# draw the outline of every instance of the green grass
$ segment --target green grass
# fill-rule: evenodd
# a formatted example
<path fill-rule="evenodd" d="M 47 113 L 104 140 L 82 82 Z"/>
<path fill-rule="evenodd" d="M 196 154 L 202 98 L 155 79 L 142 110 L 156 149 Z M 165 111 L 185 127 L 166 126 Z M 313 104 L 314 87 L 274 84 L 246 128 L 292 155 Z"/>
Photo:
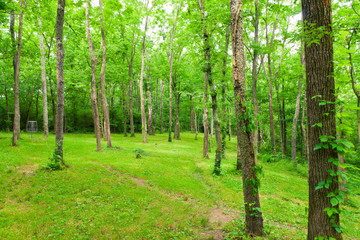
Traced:
<path fill-rule="evenodd" d="M 108 149 L 103 141 L 103 152 L 96 152 L 96 144 L 93 135 L 85 134 L 66 134 L 64 144 L 64 159 L 70 167 L 62 171 L 45 171 L 40 168 L 49 162 L 55 144 L 54 135 L 45 140 L 41 134 L 35 134 L 31 140 L 30 134 L 22 133 L 18 147 L 11 147 L 11 134 L 0 133 L 0 239 L 217 239 L 221 234 L 228 239 L 243 237 L 244 214 L 241 173 L 234 171 L 236 155 L 235 138 L 228 144 L 227 159 L 223 160 L 222 167 L 223 174 L 218 177 L 212 176 L 214 153 L 209 160 L 202 158 L 202 138 L 196 141 L 191 133 L 182 133 L 180 141 L 167 142 L 168 134 L 148 136 L 149 143 L 143 145 L 140 134 L 133 138 L 112 134 L 114 148 Z M 272 163 L 262 163 L 264 172 L 260 189 L 261 203 L 267 235 L 266 239 L 305 239 L 307 224 L 307 180 L 304 174 L 306 166 L 300 166 L 300 172 L 294 171 L 291 163 L 285 160 Z M 344 205 L 349 213 L 341 217 L 342 224 L 345 229 L 344 239 L 360 239 L 360 220 L 359 214 L 360 196 L 349 194 L 352 205 Z M 142 158 L 136 159 L 136 153 L 142 151 Z"/>

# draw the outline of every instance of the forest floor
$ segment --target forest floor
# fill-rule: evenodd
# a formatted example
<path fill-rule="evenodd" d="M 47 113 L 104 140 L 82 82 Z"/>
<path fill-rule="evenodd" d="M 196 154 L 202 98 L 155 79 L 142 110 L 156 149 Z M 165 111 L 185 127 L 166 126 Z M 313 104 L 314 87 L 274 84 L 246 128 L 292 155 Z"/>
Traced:
<path fill-rule="evenodd" d="M 18 148 L 11 146 L 11 134 L 0 132 L 0 239 L 229 239 L 242 238 L 244 233 L 244 210 L 242 190 L 241 172 L 235 171 L 236 151 L 236 138 L 227 143 L 227 157 L 222 163 L 222 176 L 212 176 L 214 153 L 210 154 L 210 159 L 202 159 L 202 136 L 194 141 L 194 134 L 182 133 L 181 140 L 175 140 L 171 143 L 167 142 L 167 134 L 148 136 L 148 143 L 143 145 L 140 133 L 133 138 L 116 134 L 112 135 L 113 148 L 107 149 L 103 141 L 103 152 L 96 152 L 95 138 L 90 134 L 65 134 L 64 147 L 64 159 L 70 167 L 61 171 L 51 171 L 41 170 L 42 166 L 47 164 L 54 148 L 54 134 L 46 139 L 39 133 L 30 138 L 30 134 L 22 133 Z M 261 155 L 259 158 L 263 168 L 260 191 L 261 203 L 267 239 L 306 239 L 308 194 L 306 172 L 306 166 L 299 165 L 297 172 L 290 161 L 284 160 L 267 163 Z M 343 206 L 348 212 L 340 217 L 344 229 L 344 239 L 360 239 L 360 195 L 358 190 L 349 195 L 349 203 Z M 143 156 L 139 159 L 135 158 L 138 152 Z"/>

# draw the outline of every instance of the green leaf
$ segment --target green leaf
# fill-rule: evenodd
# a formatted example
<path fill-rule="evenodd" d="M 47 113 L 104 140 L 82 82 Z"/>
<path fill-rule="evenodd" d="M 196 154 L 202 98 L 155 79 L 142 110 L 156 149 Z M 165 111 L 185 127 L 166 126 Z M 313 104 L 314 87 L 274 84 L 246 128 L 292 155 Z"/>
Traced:
<path fill-rule="evenodd" d="M 321 143 L 317 144 L 313 150 L 316 150 L 321 149 L 321 148 L 323 144 L 324 143 Z"/>
<path fill-rule="evenodd" d="M 338 205 L 339 201 L 335 198 L 331 198 L 330 202 L 332 206 L 334 206 Z"/>

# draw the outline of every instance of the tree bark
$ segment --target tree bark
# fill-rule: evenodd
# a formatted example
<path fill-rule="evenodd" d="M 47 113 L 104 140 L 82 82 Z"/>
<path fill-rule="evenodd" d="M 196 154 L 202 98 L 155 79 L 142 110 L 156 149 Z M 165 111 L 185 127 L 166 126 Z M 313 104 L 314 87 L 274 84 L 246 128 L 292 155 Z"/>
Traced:
<path fill-rule="evenodd" d="M 203 120 L 204 132 L 203 153 L 203 157 L 205 158 L 209 158 L 208 154 L 209 150 L 209 132 L 208 111 L 207 105 L 208 99 L 208 81 L 211 77 L 210 51 L 210 48 L 209 37 L 206 25 L 206 19 L 203 0 L 198 0 L 199 7 L 202 14 L 203 35 L 204 49 L 204 58 L 205 62 L 204 71 L 204 77 L 203 86 L 204 90 L 203 97 Z"/>
<path fill-rule="evenodd" d="M 153 124 L 154 126 L 153 130 L 154 134 L 155 134 L 157 127 L 157 122 L 158 106 L 158 78 L 156 82 L 155 98 L 154 114 L 154 120 Z"/>
<path fill-rule="evenodd" d="M 175 76 L 174 86 L 175 94 L 175 111 L 176 115 L 175 120 L 174 134 L 174 138 L 177 140 L 181 140 L 180 135 L 180 123 L 179 119 L 180 109 L 179 111 L 180 100 L 181 94 L 179 88 L 180 83 L 177 83 L 176 78 Z"/>
<path fill-rule="evenodd" d="M 164 91 L 164 86 L 162 81 L 160 81 L 161 89 L 161 96 L 160 111 L 160 134 L 164 133 L 163 132 L 163 107 Z"/>
<path fill-rule="evenodd" d="M 330 218 L 325 210 L 327 208 L 335 208 L 338 210 L 339 205 L 332 206 L 330 201 L 332 198 L 328 197 L 329 193 L 333 193 L 340 188 L 338 181 L 334 181 L 328 182 L 328 188 L 324 187 L 320 189 L 315 189 L 321 181 L 327 181 L 331 178 L 330 171 L 338 172 L 338 167 L 329 161 L 330 158 L 338 159 L 337 151 L 330 146 L 314 150 L 315 146 L 320 143 L 320 136 L 336 136 L 335 101 L 335 87 L 334 74 L 332 28 L 331 11 L 331 1 L 327 0 L 322 1 L 302 0 L 302 9 L 305 32 L 312 31 L 317 31 L 318 28 L 322 28 L 320 36 L 316 36 L 319 42 L 315 43 L 306 42 L 305 47 L 306 90 L 307 100 L 307 118 L 308 140 L 309 150 L 308 154 L 309 180 L 309 203 L 308 226 L 308 239 L 311 240 L 321 236 L 329 238 L 342 239 L 341 233 L 338 233 L 332 225 L 334 224 L 338 226 L 340 222 L 338 214 L 334 213 Z M 326 105 L 318 104 L 325 100 Z M 318 126 L 321 122 L 322 126 Z"/>
<path fill-rule="evenodd" d="M 259 131 L 258 114 L 259 110 L 257 96 L 257 83 L 258 75 L 257 64 L 259 53 L 257 46 L 259 44 L 259 40 L 258 36 L 259 32 L 259 13 L 258 0 L 254 1 L 255 6 L 255 10 L 254 29 L 255 27 L 254 36 L 254 41 L 255 47 L 253 51 L 252 66 L 252 97 L 254 108 L 254 115 L 255 129 L 253 133 L 254 144 L 254 148 L 255 154 L 257 154 L 259 149 Z"/>
<path fill-rule="evenodd" d="M 19 4 L 20 8 L 19 20 L 18 39 L 17 44 L 16 55 L 14 55 L 13 66 L 14 64 L 14 111 L 13 130 L 12 146 L 17 146 L 18 139 L 20 138 L 20 117 L 19 94 L 19 80 L 20 60 L 22 44 L 22 38 L 23 16 L 23 0 L 20 0 Z M 14 47 L 15 45 L 14 20 L 14 11 L 11 11 L 10 18 L 10 30 L 12 38 L 13 44 Z"/>
<path fill-rule="evenodd" d="M 242 170 L 243 190 L 246 218 L 246 233 L 251 236 L 264 236 L 262 213 L 260 209 L 260 204 L 258 188 L 259 186 L 259 181 L 256 174 L 259 173 L 260 169 L 256 167 L 255 156 L 252 138 L 252 134 L 250 130 L 250 123 L 246 105 L 245 106 L 246 101 L 245 62 L 244 47 L 242 31 L 242 17 L 241 8 L 243 3 L 242 0 L 230 0 L 232 33 L 233 65 L 233 75 L 235 108 L 237 119 L 237 136 L 238 146 L 240 146 L 240 156 L 242 163 Z"/>
<path fill-rule="evenodd" d="M 292 129 L 292 159 L 296 168 L 297 165 L 296 152 L 296 142 L 297 128 L 300 110 L 301 104 L 302 87 L 303 75 L 301 75 L 298 81 L 298 90 L 295 107 L 295 112 L 293 120 Z"/>
<path fill-rule="evenodd" d="M 149 135 L 154 135 L 153 126 L 153 104 L 152 93 L 150 83 L 147 84 L 148 92 L 147 90 L 148 94 L 148 127 Z"/>
<path fill-rule="evenodd" d="M 123 92 L 123 100 L 122 104 L 123 108 L 123 127 L 124 137 L 127 137 L 127 117 L 126 119 L 127 112 L 127 108 L 125 92 Z"/>
<path fill-rule="evenodd" d="M 110 120 L 108 104 L 106 96 L 105 83 L 106 60 L 106 41 L 104 29 L 103 17 L 102 4 L 102 0 L 99 0 L 100 23 L 101 25 L 102 46 L 103 55 L 100 76 L 101 74 L 101 86 L 102 100 L 102 104 L 104 116 L 104 132 L 106 137 L 107 143 L 107 147 L 110 148 L 112 147 L 111 141 Z"/>
<path fill-rule="evenodd" d="M 94 129 L 96 138 L 97 146 L 97 151 L 101 151 L 101 135 L 99 115 L 98 108 L 97 100 L 96 85 L 96 67 L 98 59 L 99 58 L 94 55 L 94 46 L 92 40 L 90 31 L 89 16 L 89 2 L 86 2 L 86 31 L 88 40 L 90 56 L 91 58 L 91 70 L 92 74 L 91 87 L 91 98 L 93 117 L 94 125 Z"/>
<path fill-rule="evenodd" d="M 179 4 L 176 15 L 175 16 L 174 23 L 171 35 L 170 41 L 169 64 L 170 64 L 169 71 L 169 128 L 168 132 L 169 132 L 168 142 L 170 142 L 172 141 L 171 137 L 172 127 L 172 113 L 173 109 L 172 104 L 172 89 L 173 81 L 172 83 L 173 74 L 172 76 L 173 67 L 174 51 L 173 46 L 173 42 L 176 30 L 177 21 L 180 10 L 181 9 L 182 1 Z"/>
<path fill-rule="evenodd" d="M 43 37 L 42 33 L 43 33 L 41 17 L 39 15 L 38 19 L 39 31 L 39 32 L 40 54 L 41 52 L 41 70 L 42 88 L 43 108 L 43 122 L 44 136 L 48 138 L 48 130 L 49 132 L 48 123 L 48 113 L 47 94 L 47 89 L 46 74 L 45 57 L 45 53 Z M 37 5 L 40 11 L 40 5 L 37 1 Z"/>
<path fill-rule="evenodd" d="M 147 128 L 146 119 L 145 106 L 145 102 L 143 90 L 143 84 L 145 61 L 145 53 L 146 49 L 145 48 L 146 34 L 148 23 L 148 14 L 146 14 L 145 25 L 145 29 L 143 37 L 142 48 L 142 56 L 141 65 L 140 84 L 140 94 L 141 108 L 142 128 L 142 135 L 143 143 L 147 143 Z"/>
<path fill-rule="evenodd" d="M 133 81 L 133 62 L 135 54 L 135 46 L 136 48 L 135 39 L 135 32 L 134 30 L 133 35 L 132 46 L 130 60 L 127 58 L 129 74 L 129 109 L 130 125 L 131 137 L 135 137 L 134 129 L 133 110 L 133 85 L 132 87 Z"/>
<path fill-rule="evenodd" d="M 56 130 L 56 153 L 60 158 L 61 164 L 64 165 L 63 152 L 63 128 L 64 106 L 64 87 L 65 83 L 63 74 L 64 64 L 64 58 L 63 35 L 63 28 L 64 18 L 65 4 L 65 0 L 59 0 L 58 3 L 56 23 L 56 64 L 57 86 L 57 101 Z"/>
<path fill-rule="evenodd" d="M 190 95 L 190 127 L 191 133 L 194 133 L 195 131 L 194 120 L 195 122 L 195 114 L 194 110 L 193 97 L 194 96 Z"/>

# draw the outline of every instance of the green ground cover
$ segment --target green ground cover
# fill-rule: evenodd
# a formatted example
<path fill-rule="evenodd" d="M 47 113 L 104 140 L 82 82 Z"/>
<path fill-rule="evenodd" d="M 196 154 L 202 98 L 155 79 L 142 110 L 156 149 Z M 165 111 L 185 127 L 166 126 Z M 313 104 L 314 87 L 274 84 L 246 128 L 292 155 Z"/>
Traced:
<path fill-rule="evenodd" d="M 167 134 L 152 136 L 148 136 L 149 143 L 143 145 L 140 134 L 133 138 L 112 134 L 113 148 L 108 150 L 103 142 L 103 152 L 96 152 L 95 140 L 91 134 L 65 134 L 64 151 L 64 159 L 70 167 L 62 171 L 49 171 L 41 170 L 42 166 L 47 164 L 54 148 L 54 135 L 45 140 L 40 133 L 30 138 L 30 134 L 22 133 L 19 147 L 11 147 L 11 134 L 0 133 L 0 239 L 220 239 L 224 238 L 231 239 L 243 237 L 244 211 L 242 191 L 241 173 L 234 171 L 236 152 L 235 139 L 228 143 L 227 156 L 222 165 L 223 174 L 218 177 L 212 176 L 213 152 L 208 160 L 202 158 L 202 138 L 196 141 L 191 133 L 182 133 L 180 141 L 167 142 Z M 261 180 L 260 196 L 267 239 L 305 239 L 307 226 L 307 189 L 306 166 L 300 166 L 298 171 L 294 170 L 290 161 L 285 160 L 269 163 L 261 160 L 264 174 Z M 343 206 L 348 212 L 340 217 L 344 228 L 344 239 L 360 239 L 360 196 L 355 193 L 349 195 L 349 203 Z M 137 152 L 141 152 L 142 158 L 136 159 Z"/>

